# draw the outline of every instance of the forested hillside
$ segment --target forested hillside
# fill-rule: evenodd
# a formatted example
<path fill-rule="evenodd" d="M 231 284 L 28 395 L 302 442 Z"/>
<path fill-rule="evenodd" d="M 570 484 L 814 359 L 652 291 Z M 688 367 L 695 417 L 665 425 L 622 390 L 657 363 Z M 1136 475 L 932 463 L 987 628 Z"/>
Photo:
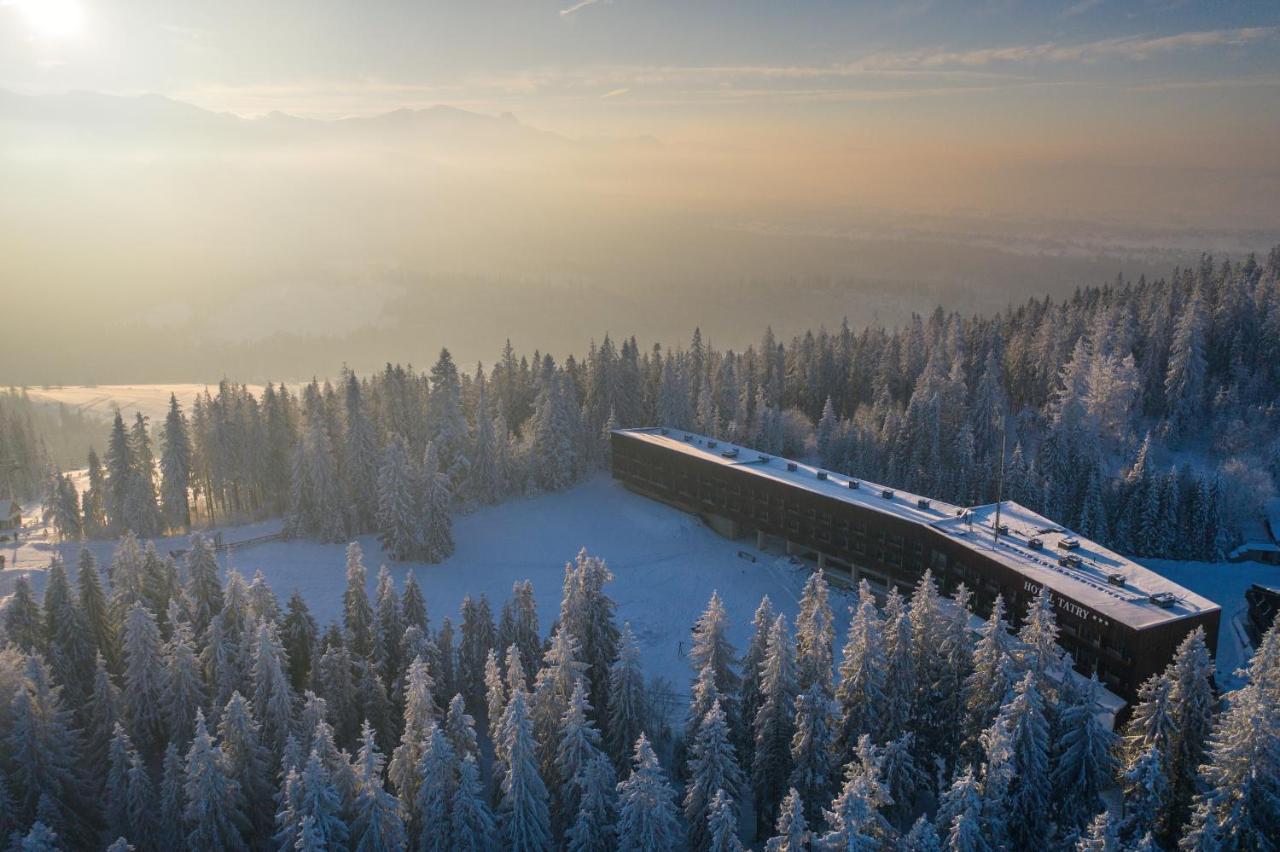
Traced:
<path fill-rule="evenodd" d="M 759 346 L 740 352 L 718 350 L 695 331 L 688 347 L 671 352 L 607 334 L 582 357 L 519 356 L 508 346 L 492 366 L 459 371 L 446 349 L 429 372 L 394 364 L 374 375 L 306 385 L 299 396 L 272 385 L 258 395 L 227 381 L 183 413 L 176 403 L 162 428 L 116 422 L 104 454 L 89 457 L 90 490 L 78 500 L 64 483 L 53 517 L 68 537 L 135 531 L 150 536 L 166 528 L 286 514 L 293 532 L 335 542 L 374 529 L 401 539 L 430 502 L 436 528 L 447 521 L 446 511 L 568 485 L 603 462 L 607 427 L 660 424 L 691 428 L 782 454 L 814 454 L 828 466 L 963 504 L 995 499 L 1002 446 L 1006 457 L 1005 495 L 1125 552 L 1140 556 L 1217 559 L 1272 492 L 1280 464 L 1280 248 L 1264 262 L 1204 262 L 1157 281 L 1125 281 L 1081 290 L 1069 300 L 1034 299 L 994 316 L 965 317 L 939 309 L 900 328 L 824 329 L 782 342 L 766 329 Z M 443 539 L 433 544 L 405 541 L 391 548 L 405 555 L 447 552 Z M 160 432 L 159 475 L 153 462 L 152 431 Z"/>
<path fill-rule="evenodd" d="M 809 576 L 793 625 L 762 598 L 746 648 L 734 648 L 726 632 L 749 613 L 729 612 L 716 594 L 691 630 L 689 699 L 673 703 L 668 684 L 649 682 L 631 625 L 618 623 L 606 563 L 584 552 L 566 566 L 559 616 L 544 634 L 529 582 L 517 582 L 497 618 L 486 597 L 464 599 L 457 628 L 447 615 L 436 626 L 411 571 L 399 591 L 384 565 L 371 598 L 360 546 L 349 545 L 340 620 L 320 625 L 296 590 L 283 605 L 261 573 L 250 582 L 231 569 L 223 582 L 211 542 L 198 534 L 180 563 L 127 535 L 103 572 L 87 549 L 73 574 L 55 558 L 41 604 L 22 577 L 0 620 L 0 830 L 22 850 L 111 849 L 447 850 L 733 852 L 753 837 L 775 852 L 979 850 L 1266 849 L 1280 824 L 1280 627 L 1265 636 L 1238 689 L 1219 703 L 1212 686 L 1213 661 L 1200 628 L 1185 637 L 1166 669 L 1148 680 L 1120 737 L 1100 722 L 1098 681 L 1070 673 L 1047 588 L 1029 604 L 1014 635 L 1000 598 L 980 632 L 971 630 L 970 593 L 962 584 L 946 599 L 926 572 L 908 600 L 895 589 L 879 602 L 864 581 L 839 654 L 829 591 L 820 571 Z M 1105 806 L 1106 792 L 1123 796 L 1123 809 Z"/>

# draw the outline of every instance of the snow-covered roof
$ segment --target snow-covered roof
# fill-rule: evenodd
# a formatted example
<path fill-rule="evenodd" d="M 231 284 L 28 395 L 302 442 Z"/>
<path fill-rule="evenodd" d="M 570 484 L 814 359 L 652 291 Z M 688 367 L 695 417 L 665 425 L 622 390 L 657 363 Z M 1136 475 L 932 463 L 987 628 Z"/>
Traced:
<path fill-rule="evenodd" d="M 1138 629 L 1219 609 L 1218 605 L 1139 564 L 1073 532 L 1010 500 L 1000 504 L 1000 525 L 1009 528 L 1005 535 L 994 535 L 996 504 L 966 508 L 852 477 L 682 430 L 657 427 L 617 430 L 631 437 L 776 481 L 936 529 L 967 548 L 1006 565 L 1035 582 L 1102 615 Z M 1068 554 L 1078 557 L 1078 564 L 1060 566 L 1059 559 Z M 1031 547 L 1032 538 L 1040 540 L 1039 548 Z M 1076 541 L 1071 550 L 1059 545 Z M 849 486 L 851 478 L 860 484 L 856 489 Z M 891 499 L 882 496 L 886 490 L 894 492 Z M 1161 604 L 1152 599 L 1162 595 Z"/>
<path fill-rule="evenodd" d="M 7 519 L 16 512 L 18 508 L 14 501 L 7 499 L 0 499 L 0 519 Z"/>

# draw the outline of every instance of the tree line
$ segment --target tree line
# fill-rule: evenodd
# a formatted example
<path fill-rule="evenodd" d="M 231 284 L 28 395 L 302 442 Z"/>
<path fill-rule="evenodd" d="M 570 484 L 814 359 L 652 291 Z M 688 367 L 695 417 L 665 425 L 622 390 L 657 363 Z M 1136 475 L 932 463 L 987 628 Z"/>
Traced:
<path fill-rule="evenodd" d="M 486 597 L 464 599 L 457 628 L 448 616 L 433 628 L 423 592 L 410 571 L 399 591 L 384 566 L 371 600 L 360 546 L 349 545 L 341 617 L 322 627 L 296 590 L 282 606 L 264 577 L 221 576 L 211 544 L 198 533 L 180 563 L 127 534 L 104 570 L 83 550 L 74 576 L 55 558 L 41 602 L 21 578 L 0 622 L 0 833 L 21 849 L 665 850 L 740 850 L 754 836 L 775 852 L 864 849 L 981 851 L 1006 848 L 1248 850 L 1271 849 L 1280 826 L 1280 630 L 1269 631 L 1243 673 L 1244 686 L 1220 699 L 1212 691 L 1213 662 L 1200 628 L 1186 637 L 1166 669 L 1149 680 L 1119 736 L 1099 721 L 1098 682 L 1073 675 L 1046 591 L 1031 602 L 1015 634 L 1000 600 L 975 635 L 964 585 L 945 597 L 927 573 L 907 598 L 894 589 L 880 600 L 862 583 L 839 657 L 828 588 L 820 572 L 808 579 L 793 626 L 763 598 L 745 651 L 729 642 L 730 615 L 715 594 L 692 630 L 690 700 L 675 714 L 669 683 L 645 680 L 637 638 L 617 617 L 605 562 L 584 552 L 566 566 L 559 615 L 544 636 L 529 582 L 517 582 L 497 617 Z"/>
<path fill-rule="evenodd" d="M 88 487 L 80 496 L 63 475 L 49 480 L 52 520 L 64 536 L 142 534 L 245 519 L 285 515 L 289 532 L 332 542 L 379 531 L 396 557 L 434 559 L 448 552 L 447 514 L 517 495 L 566 487 L 606 461 L 609 428 L 658 424 L 691 429 L 779 454 L 812 456 L 828 467 L 963 505 L 995 500 L 1003 467 L 1004 495 L 1123 552 L 1141 557 L 1220 559 L 1273 491 L 1280 465 L 1280 246 L 1264 261 L 1216 263 L 1211 257 L 1166 279 L 1126 281 L 1081 290 L 1064 302 L 1035 298 L 997 315 L 965 317 L 939 309 L 900 328 L 822 329 L 779 342 L 771 330 L 744 352 L 716 349 L 695 330 L 688 347 L 669 350 L 607 335 L 582 358 L 518 357 L 509 344 L 492 367 L 460 372 L 446 349 L 428 372 L 394 364 L 363 379 L 347 372 L 337 384 L 310 382 L 298 393 L 270 384 L 258 395 L 227 381 L 196 399 L 188 416 L 174 400 L 159 433 L 158 466 L 145 418 L 115 419 L 103 460 L 90 453 Z M 405 527 L 435 530 L 413 541 Z"/>

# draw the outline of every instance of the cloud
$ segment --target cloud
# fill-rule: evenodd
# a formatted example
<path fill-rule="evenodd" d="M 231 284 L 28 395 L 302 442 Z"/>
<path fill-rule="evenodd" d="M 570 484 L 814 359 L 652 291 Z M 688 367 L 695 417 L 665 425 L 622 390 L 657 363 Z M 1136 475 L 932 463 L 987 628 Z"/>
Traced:
<path fill-rule="evenodd" d="M 1128 36 L 1070 45 L 1049 42 L 1033 45 L 1020 45 L 964 51 L 915 51 L 874 55 L 861 63 L 863 67 L 872 70 L 956 67 L 980 67 L 1004 63 L 1087 63 L 1107 59 L 1143 61 L 1158 55 L 1181 51 L 1220 47 L 1238 47 L 1273 39 L 1280 31 L 1276 26 L 1223 30 L 1195 31 L 1166 36 Z"/>
<path fill-rule="evenodd" d="M 608 2 L 608 0 L 578 0 L 580 1 L 570 6 L 559 11 L 560 17 L 568 17 L 586 8 L 597 4 L 601 2 Z"/>

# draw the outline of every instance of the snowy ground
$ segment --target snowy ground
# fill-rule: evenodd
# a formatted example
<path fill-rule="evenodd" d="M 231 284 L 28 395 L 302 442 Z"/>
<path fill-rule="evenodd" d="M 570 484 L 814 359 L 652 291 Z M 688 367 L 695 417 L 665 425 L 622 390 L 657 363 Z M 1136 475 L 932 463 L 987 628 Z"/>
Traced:
<path fill-rule="evenodd" d="M 754 611 L 764 593 L 793 621 L 808 568 L 792 565 L 786 557 L 762 554 L 746 543 L 726 541 L 689 515 L 630 493 L 603 475 L 569 491 L 518 500 L 454 519 L 455 554 L 440 565 L 387 562 L 399 589 L 408 571 L 413 571 L 427 598 L 433 626 L 448 614 L 455 620 L 464 595 L 487 594 L 497 615 L 515 580 L 532 580 L 544 633 L 558 614 L 563 567 L 582 547 L 605 558 L 616 579 L 607 590 L 617 602 L 619 618 L 630 622 L 641 644 L 648 674 L 669 677 L 679 691 L 687 689 L 689 631 L 714 589 L 719 590 L 735 626 L 731 638 L 741 648 L 745 647 Z M 219 556 L 221 561 L 250 577 L 260 568 L 283 602 L 295 587 L 302 592 L 317 619 L 324 623 L 339 616 L 344 582 L 345 546 L 295 541 L 274 541 Z M 39 592 L 50 555 L 59 550 L 72 571 L 80 545 L 56 545 L 35 536 L 16 549 L 4 547 L 10 569 L 0 574 L 0 596 L 9 594 L 18 572 L 28 573 Z M 372 592 L 378 566 L 385 561 L 375 536 L 361 537 Z M 225 541 L 243 540 L 279 529 L 279 522 L 224 529 Z M 833 588 L 832 601 L 840 643 L 847 628 L 849 599 Z M 109 560 L 113 543 L 96 541 L 89 545 L 101 560 Z M 183 539 L 158 541 L 160 551 L 185 546 Z M 757 557 L 754 563 L 737 555 L 740 550 Z"/>
<path fill-rule="evenodd" d="M 793 622 L 808 567 L 791 564 L 785 556 L 761 553 L 748 543 L 726 541 L 689 515 L 633 494 L 602 474 L 566 492 L 518 500 L 455 519 L 456 553 L 442 564 L 388 563 L 399 588 L 409 570 L 414 572 L 426 595 L 434 625 L 447 614 L 455 618 L 464 595 L 488 595 L 496 615 L 516 579 L 532 580 L 544 632 L 558 614 L 563 566 L 583 547 L 605 558 L 616 577 L 608 591 L 618 603 L 619 618 L 630 621 L 642 645 L 649 674 L 669 677 L 679 691 L 686 689 L 690 673 L 686 657 L 690 629 L 713 590 L 719 590 L 733 622 L 732 639 L 742 650 L 750 633 L 750 621 L 763 593 Z M 277 540 L 226 554 L 220 560 L 250 577 L 260 568 L 283 602 L 295 587 L 302 592 L 317 619 L 325 623 L 339 615 L 344 576 L 344 546 Z M 1244 608 L 1243 593 L 1253 581 L 1280 585 L 1280 568 L 1253 563 L 1217 564 L 1160 561 L 1147 563 L 1155 570 L 1224 606 L 1218 669 L 1226 683 L 1245 655 L 1234 621 Z M 17 548 L 0 546 L 11 568 L 0 574 L 0 596 L 8 595 L 19 572 L 29 573 L 38 591 L 50 556 L 59 549 L 72 570 L 79 545 L 55 545 L 36 535 Z M 843 644 L 852 597 L 832 589 L 838 644 Z M 226 541 L 242 540 L 278 530 L 279 521 L 224 529 Z M 375 537 L 361 538 L 372 591 L 378 566 L 385 560 Z M 100 560 L 110 559 L 111 542 L 90 543 Z M 186 545 L 181 538 L 159 542 L 161 551 Z M 739 556 L 739 551 L 756 557 L 756 563 Z"/>

